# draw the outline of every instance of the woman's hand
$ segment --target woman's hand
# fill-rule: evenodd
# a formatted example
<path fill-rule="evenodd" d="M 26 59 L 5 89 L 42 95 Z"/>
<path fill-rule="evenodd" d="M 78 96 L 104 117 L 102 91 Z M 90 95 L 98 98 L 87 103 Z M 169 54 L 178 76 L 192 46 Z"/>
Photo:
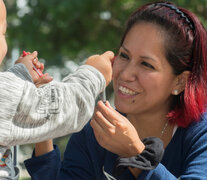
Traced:
<path fill-rule="evenodd" d="M 107 101 L 105 105 L 102 101 L 99 101 L 95 110 L 94 115 L 90 123 L 93 129 L 96 139 L 101 146 L 109 151 L 118 155 L 121 157 L 129 157 L 134 156 L 141 153 L 143 151 L 145 147 L 141 140 L 140 139 L 136 130 L 132 124 L 130 123 L 128 119 L 123 116 L 111 107 L 108 101 Z"/>

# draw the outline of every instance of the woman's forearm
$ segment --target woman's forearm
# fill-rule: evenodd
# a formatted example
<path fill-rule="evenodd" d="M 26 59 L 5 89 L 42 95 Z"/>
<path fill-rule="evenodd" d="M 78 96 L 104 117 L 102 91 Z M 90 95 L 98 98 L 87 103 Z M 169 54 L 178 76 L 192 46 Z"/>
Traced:
<path fill-rule="evenodd" d="M 35 156 L 39 156 L 47 153 L 52 151 L 53 149 L 54 151 L 53 144 L 53 140 L 51 140 L 53 139 L 49 140 L 38 143 L 35 144 Z"/>

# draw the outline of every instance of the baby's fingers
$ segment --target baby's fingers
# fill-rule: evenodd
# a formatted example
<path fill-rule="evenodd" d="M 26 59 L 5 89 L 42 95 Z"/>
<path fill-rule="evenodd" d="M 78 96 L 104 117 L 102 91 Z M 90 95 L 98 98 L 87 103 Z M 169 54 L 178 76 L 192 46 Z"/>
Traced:
<path fill-rule="evenodd" d="M 51 76 L 47 73 L 42 76 L 43 77 L 38 78 L 36 82 L 33 83 L 37 86 L 35 87 L 39 87 L 44 84 L 51 82 L 53 79 L 53 77 Z"/>
<path fill-rule="evenodd" d="M 34 66 L 38 69 L 40 69 L 42 71 L 41 69 L 44 67 L 41 62 L 38 61 L 38 58 L 34 58 L 32 61 Z"/>
<path fill-rule="evenodd" d="M 41 68 L 39 68 L 42 73 L 44 70 L 44 64 L 42 62 L 40 67 Z"/>
<path fill-rule="evenodd" d="M 38 53 L 39 52 L 35 51 L 34 52 L 27 54 L 30 55 L 34 58 L 37 58 L 38 54 Z"/>

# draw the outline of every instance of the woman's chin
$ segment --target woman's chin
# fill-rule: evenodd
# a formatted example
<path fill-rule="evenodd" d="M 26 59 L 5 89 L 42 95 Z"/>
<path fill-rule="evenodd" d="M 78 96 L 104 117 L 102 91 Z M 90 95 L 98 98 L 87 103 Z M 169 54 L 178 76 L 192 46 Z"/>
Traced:
<path fill-rule="evenodd" d="M 122 113 L 123 113 L 127 114 L 128 112 L 128 107 L 127 109 L 126 105 L 122 105 L 118 103 L 115 103 L 115 106 L 116 110 Z"/>

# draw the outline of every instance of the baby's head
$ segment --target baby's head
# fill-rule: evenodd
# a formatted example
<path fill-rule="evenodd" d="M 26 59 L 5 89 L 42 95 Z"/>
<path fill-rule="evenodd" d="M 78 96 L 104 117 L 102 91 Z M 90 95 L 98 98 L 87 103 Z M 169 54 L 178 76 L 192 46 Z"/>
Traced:
<path fill-rule="evenodd" d="M 3 0 L 0 0 L 0 65 L 3 60 L 7 52 L 7 45 L 5 37 L 6 30 L 7 26 L 6 17 L 6 8 L 4 3 Z"/>

